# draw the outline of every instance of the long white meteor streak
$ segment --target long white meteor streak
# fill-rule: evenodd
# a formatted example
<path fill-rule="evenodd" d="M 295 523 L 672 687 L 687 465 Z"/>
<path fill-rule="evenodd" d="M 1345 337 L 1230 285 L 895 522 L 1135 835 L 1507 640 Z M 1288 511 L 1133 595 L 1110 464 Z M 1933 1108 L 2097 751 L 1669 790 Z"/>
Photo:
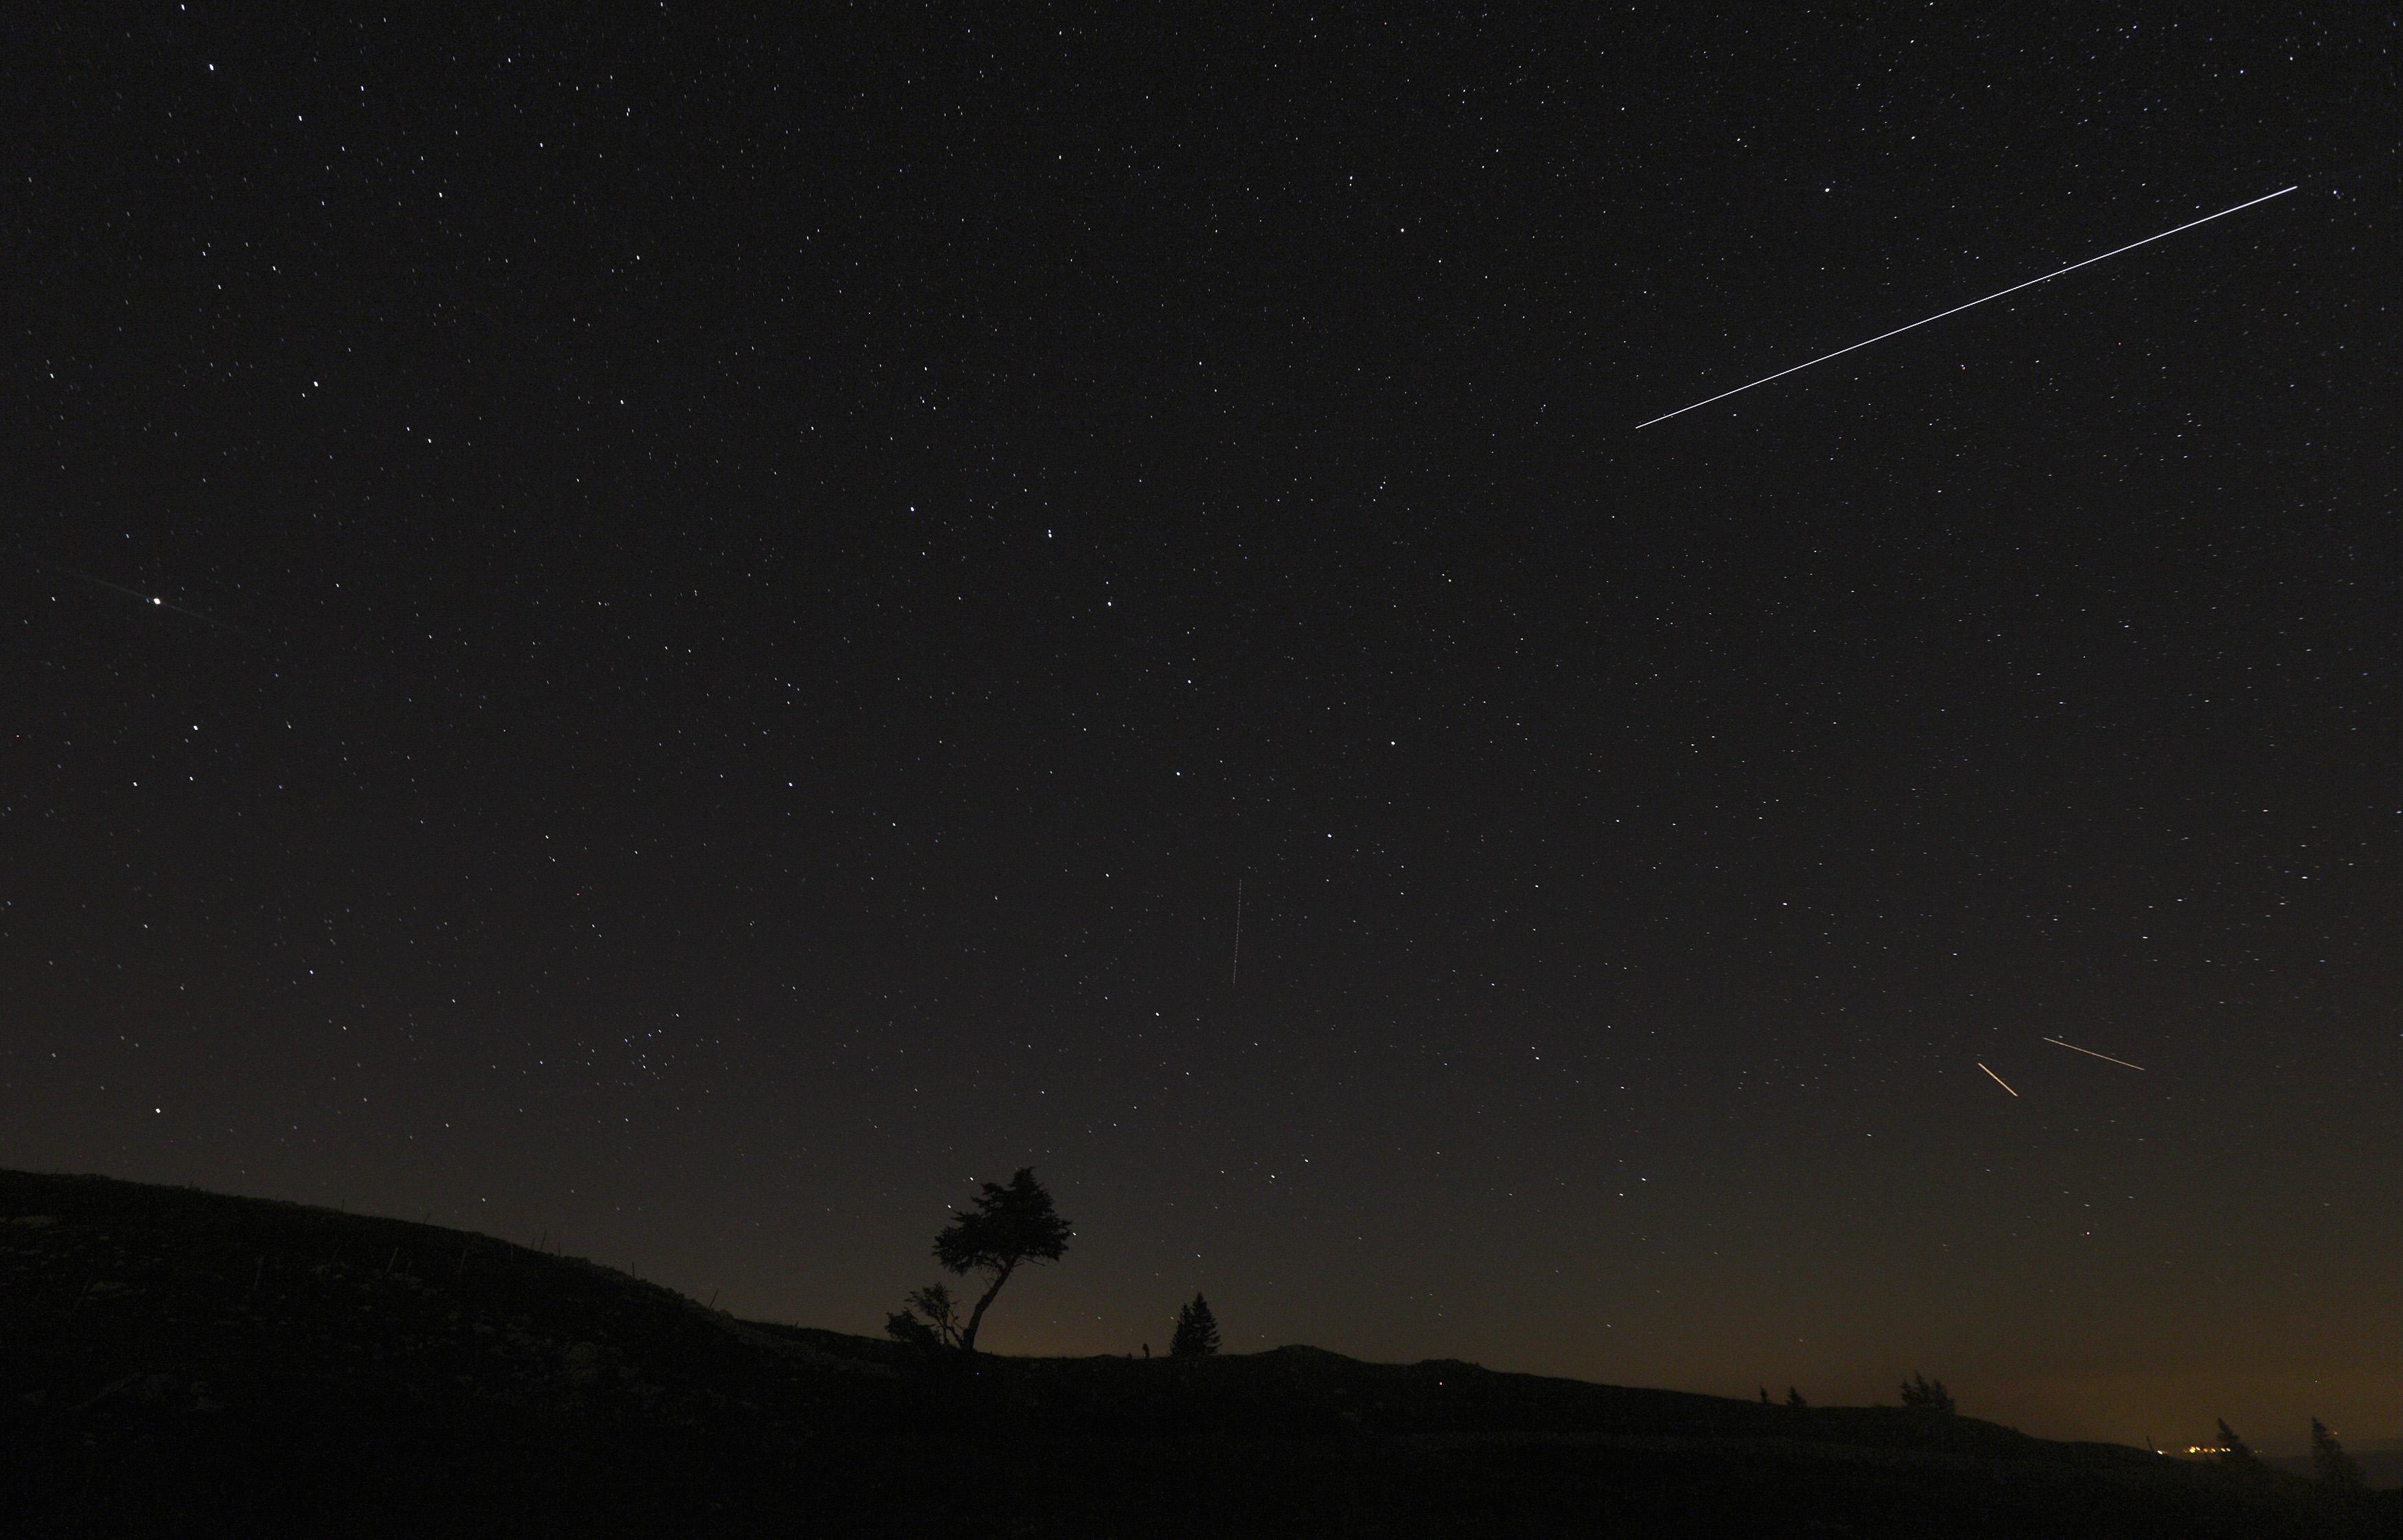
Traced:
<path fill-rule="evenodd" d="M 2007 1092 L 2017 1098 L 2019 1093 L 2011 1088 L 1997 1075 L 1980 1061 L 1978 1066 Z"/>
<path fill-rule="evenodd" d="M 1873 337 L 1640 423 L 1635 431 L 1650 426 L 1881 341 L 2094 264 L 2298 190 L 2297 184 L 2063 268 L 2059 270 Z"/>
<path fill-rule="evenodd" d="M 2141 1072 L 2145 1068 L 2126 1061 L 2078 1047 L 2054 1037 L 2045 1036 L 2043 1041 Z"/>

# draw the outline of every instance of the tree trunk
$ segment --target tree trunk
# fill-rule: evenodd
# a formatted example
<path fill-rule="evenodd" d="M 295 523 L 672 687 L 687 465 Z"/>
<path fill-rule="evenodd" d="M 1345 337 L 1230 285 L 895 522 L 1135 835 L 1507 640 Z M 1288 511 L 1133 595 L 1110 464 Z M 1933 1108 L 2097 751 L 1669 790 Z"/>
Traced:
<path fill-rule="evenodd" d="M 976 1303 L 961 1338 L 960 1345 L 963 1351 L 973 1353 L 976 1350 L 976 1339 L 982 1316 L 1014 1269 L 1014 1263 L 1001 1269 L 989 1287 Z"/>

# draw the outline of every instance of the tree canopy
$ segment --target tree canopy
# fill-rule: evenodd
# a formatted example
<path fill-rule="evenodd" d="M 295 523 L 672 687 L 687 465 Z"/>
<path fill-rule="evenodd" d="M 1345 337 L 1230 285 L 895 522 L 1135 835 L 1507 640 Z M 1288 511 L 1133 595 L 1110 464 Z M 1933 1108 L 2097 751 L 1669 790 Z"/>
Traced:
<path fill-rule="evenodd" d="M 957 1214 L 935 1240 L 934 1250 L 938 1264 L 957 1275 L 981 1270 L 992 1279 L 958 1331 L 956 1346 L 972 1353 L 984 1313 L 1013 1272 L 1022 1264 L 1059 1260 L 1074 1234 L 1070 1222 L 1056 1214 L 1053 1199 L 1036 1179 L 1031 1168 L 1020 1168 L 1007 1185 L 986 1183 L 972 1210 Z"/>

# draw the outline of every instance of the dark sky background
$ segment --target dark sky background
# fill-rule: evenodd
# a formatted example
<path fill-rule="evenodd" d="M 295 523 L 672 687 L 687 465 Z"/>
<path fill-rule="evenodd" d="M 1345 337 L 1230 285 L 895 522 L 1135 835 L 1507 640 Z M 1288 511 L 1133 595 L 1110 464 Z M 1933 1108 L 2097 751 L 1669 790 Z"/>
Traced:
<path fill-rule="evenodd" d="M 5 759 L 0 759 L 0 1158 L 450 1222 L 594 1256 L 749 1313 L 868 1333 L 919 1283 L 947 1205 L 1031 1162 L 1079 1228 L 1068 1260 L 1011 1283 L 986 1333 L 1000 1352 L 1137 1352 L 1202 1288 L 1238 1351 L 1286 1343 L 1730 1393 L 1885 1401 L 1914 1369 L 2031 1432 L 2186 1443 L 2221 1416 L 2272 1447 L 2320 1415 L 2356 1444 L 2403 1434 L 2397 785 L 2392 16 L 2379 9 L 1971 7 L 1563 9 L 1549 21 L 1330 9 L 1202 31 L 1180 14 L 871 9 L 760 26 L 672 6 L 625 24 L 509 7 L 455 27 L 159 5 L 6 35 Z M 1646 417 L 2292 182 L 2295 194 L 1638 434 Z"/>

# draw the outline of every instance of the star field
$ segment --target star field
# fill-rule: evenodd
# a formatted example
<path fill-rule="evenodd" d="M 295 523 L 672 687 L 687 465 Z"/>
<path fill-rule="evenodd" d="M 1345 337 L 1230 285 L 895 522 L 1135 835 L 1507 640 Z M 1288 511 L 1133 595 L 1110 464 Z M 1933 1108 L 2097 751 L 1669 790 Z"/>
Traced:
<path fill-rule="evenodd" d="M 945 1205 L 1032 1163 L 1078 1226 L 1067 1260 L 1012 1288 L 986 1327 L 998 1352 L 1133 1353 L 1205 1288 L 1235 1352 L 1290 1342 L 1750 1395 L 1757 1383 L 1863 1401 L 1924 1368 L 1976 1412 L 2046 1434 L 2133 1440 L 2327 1420 L 2354 1442 L 2396 1436 L 2396 680 L 2391 85 L 2349 17 L 2049 21 L 1915 7 L 1717 21 L 1667 9 L 1527 21 L 1288 12 L 1247 29 L 934 10 L 745 27 L 671 8 L 629 20 L 257 22 L 205 5 L 13 31 L 7 508 L 0 818 L 0 1159 L 398 1213 L 558 1245 L 755 1314 L 868 1333 L 920 1283 Z M 1655 427 L 1634 421 L 2292 181 L 2298 194 Z"/>

